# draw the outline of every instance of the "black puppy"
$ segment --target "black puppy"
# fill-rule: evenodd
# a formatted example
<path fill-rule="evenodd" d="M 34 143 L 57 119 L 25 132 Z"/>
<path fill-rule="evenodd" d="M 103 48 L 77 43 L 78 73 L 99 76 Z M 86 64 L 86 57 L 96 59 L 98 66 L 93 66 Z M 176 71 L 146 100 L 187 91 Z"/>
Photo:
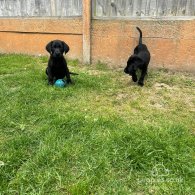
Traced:
<path fill-rule="evenodd" d="M 69 70 L 67 66 L 67 63 L 63 55 L 64 52 L 65 54 L 69 51 L 69 47 L 64 41 L 56 40 L 50 42 L 46 45 L 46 49 L 50 54 L 50 58 L 48 62 L 48 66 L 46 70 L 46 74 L 48 75 L 48 84 L 53 85 L 57 79 L 63 79 L 66 75 L 67 81 L 67 83 L 71 83 L 72 82 L 70 76 L 70 74 L 77 74 L 69 72 Z"/>
<path fill-rule="evenodd" d="M 132 80 L 135 82 L 137 82 L 137 79 L 139 85 L 142 86 L 144 85 L 144 79 L 147 73 L 148 65 L 150 61 L 150 53 L 145 44 L 142 44 L 142 31 L 139 29 L 141 28 L 136 27 L 140 34 L 139 43 L 134 50 L 134 54 L 130 56 L 127 62 L 127 65 L 125 69 L 124 70 L 125 73 L 130 75 L 131 77 L 132 75 Z M 139 68 L 141 71 L 141 75 L 139 79 L 137 77 L 136 72 Z"/>

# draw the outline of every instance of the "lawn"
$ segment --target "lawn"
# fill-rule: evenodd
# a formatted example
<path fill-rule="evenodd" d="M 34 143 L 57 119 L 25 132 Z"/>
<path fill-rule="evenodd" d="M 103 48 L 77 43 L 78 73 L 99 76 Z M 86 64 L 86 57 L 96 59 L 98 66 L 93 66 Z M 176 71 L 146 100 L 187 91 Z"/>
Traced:
<path fill-rule="evenodd" d="M 64 88 L 59 88 L 48 86 L 45 74 L 45 69 L 47 62 L 47 57 L 36 57 L 21 55 L 0 55 L 0 172 L 0 194 L 30 194 L 34 195 L 52 194 L 56 195 L 67 194 L 71 195 L 104 194 L 133 194 L 137 195 L 148 194 L 194 194 L 195 190 L 195 105 L 195 77 L 187 73 L 177 73 L 164 70 L 150 70 L 144 87 L 140 87 L 130 81 L 127 75 L 121 70 L 110 70 L 106 65 L 99 63 L 95 65 L 82 65 L 76 60 L 68 62 L 70 71 L 79 73 L 79 76 L 71 76 L 75 84 Z"/>

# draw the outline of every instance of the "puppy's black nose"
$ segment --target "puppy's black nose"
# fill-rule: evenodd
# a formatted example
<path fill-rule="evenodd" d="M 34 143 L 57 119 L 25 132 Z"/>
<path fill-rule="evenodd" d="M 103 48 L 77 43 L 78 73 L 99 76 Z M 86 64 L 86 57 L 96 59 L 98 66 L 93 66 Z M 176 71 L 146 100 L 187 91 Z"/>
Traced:
<path fill-rule="evenodd" d="M 60 56 L 60 51 L 55 51 L 55 56 L 58 57 Z"/>
<path fill-rule="evenodd" d="M 124 71 L 127 75 L 128 72 L 127 71 L 127 68 L 125 68 Z"/>

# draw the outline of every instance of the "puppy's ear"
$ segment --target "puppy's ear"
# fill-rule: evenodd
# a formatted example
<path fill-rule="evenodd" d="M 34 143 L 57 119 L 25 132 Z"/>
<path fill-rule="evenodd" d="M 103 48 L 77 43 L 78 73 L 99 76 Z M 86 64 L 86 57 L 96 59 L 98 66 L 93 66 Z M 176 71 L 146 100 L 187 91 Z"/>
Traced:
<path fill-rule="evenodd" d="M 63 40 L 62 42 L 64 49 L 65 54 L 68 53 L 69 49 L 69 47 Z"/>
<path fill-rule="evenodd" d="M 46 50 L 50 53 L 51 53 L 51 50 L 53 41 L 49 42 L 46 46 Z"/>

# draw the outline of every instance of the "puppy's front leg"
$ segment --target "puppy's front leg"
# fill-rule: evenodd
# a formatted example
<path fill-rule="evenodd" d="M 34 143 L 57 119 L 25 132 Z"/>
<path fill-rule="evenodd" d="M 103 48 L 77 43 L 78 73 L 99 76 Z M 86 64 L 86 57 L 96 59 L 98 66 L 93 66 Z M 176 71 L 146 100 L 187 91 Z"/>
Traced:
<path fill-rule="evenodd" d="M 53 85 L 54 83 L 54 79 L 52 74 L 50 68 L 48 68 L 46 69 L 46 73 L 48 76 L 48 83 L 49 85 Z"/>
<path fill-rule="evenodd" d="M 132 75 L 132 80 L 135 82 L 137 82 L 138 79 L 137 78 L 136 72 L 135 71 Z"/>
<path fill-rule="evenodd" d="M 144 86 L 144 79 L 147 73 L 147 70 L 142 70 L 141 73 L 141 75 L 139 79 L 138 83 L 140 86 Z"/>

